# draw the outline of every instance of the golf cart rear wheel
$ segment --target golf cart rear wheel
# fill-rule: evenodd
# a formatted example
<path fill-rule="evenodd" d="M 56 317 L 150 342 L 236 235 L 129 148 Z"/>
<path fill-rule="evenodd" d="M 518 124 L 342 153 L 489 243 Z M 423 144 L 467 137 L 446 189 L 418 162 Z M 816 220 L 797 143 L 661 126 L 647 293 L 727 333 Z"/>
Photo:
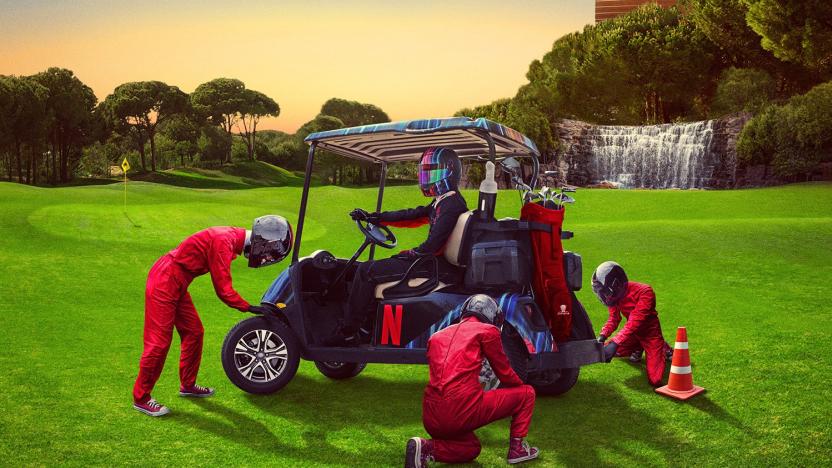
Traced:
<path fill-rule="evenodd" d="M 337 380 L 348 379 L 356 376 L 363 371 L 366 366 L 366 363 L 346 363 L 330 361 L 315 361 L 315 365 L 322 374 L 328 378 Z"/>
<path fill-rule="evenodd" d="M 528 383 L 531 384 L 539 395 L 551 396 L 555 396 L 563 394 L 567 392 L 574 386 L 578 379 L 581 368 L 566 368 L 564 369 L 556 369 L 548 370 L 530 377 Z"/>
<path fill-rule="evenodd" d="M 288 384 L 297 372 L 301 353 L 299 344 L 293 331 L 286 325 L 278 320 L 261 317 L 254 317 L 242 321 L 232 328 L 226 336 L 222 349 L 222 362 L 225 373 L 236 386 L 249 393 L 258 394 L 268 394 L 276 392 Z"/>

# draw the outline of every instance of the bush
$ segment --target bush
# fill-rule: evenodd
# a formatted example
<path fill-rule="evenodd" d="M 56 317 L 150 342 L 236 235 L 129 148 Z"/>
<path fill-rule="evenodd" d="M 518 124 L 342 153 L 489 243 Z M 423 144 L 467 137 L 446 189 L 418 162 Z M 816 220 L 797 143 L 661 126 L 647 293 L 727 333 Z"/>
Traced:
<path fill-rule="evenodd" d="M 737 146 L 738 153 L 742 161 L 748 164 L 763 164 L 772 166 L 776 175 L 788 178 L 809 175 L 818 168 L 819 163 L 832 159 L 832 81 L 814 87 L 806 94 L 793 97 L 785 105 L 768 107 L 761 113 L 753 118 L 743 129 L 740 135 Z"/>

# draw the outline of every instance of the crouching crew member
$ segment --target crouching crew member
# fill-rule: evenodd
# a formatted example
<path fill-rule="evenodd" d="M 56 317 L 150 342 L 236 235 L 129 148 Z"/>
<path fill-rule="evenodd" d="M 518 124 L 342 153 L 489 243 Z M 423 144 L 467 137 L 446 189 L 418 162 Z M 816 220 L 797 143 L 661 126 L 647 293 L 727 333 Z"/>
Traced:
<path fill-rule="evenodd" d="M 524 384 L 511 367 L 502 346 L 500 329 L 504 319 L 503 313 L 495 301 L 487 295 L 478 294 L 470 297 L 463 305 L 460 322 L 434 334 L 428 342 L 427 355 L 430 372 L 430 381 L 424 392 L 423 409 L 423 424 L 432 439 L 412 438 L 407 442 L 405 467 L 424 467 L 431 461 L 450 463 L 463 463 L 472 461 L 480 454 L 481 444 L 473 431 L 499 419 L 511 417 L 510 435 L 507 459 L 512 464 L 536 458 L 540 452 L 525 441 L 534 409 L 535 393 L 532 387 Z M 499 389 L 484 392 L 478 378 L 485 357 L 502 384 Z"/>
<path fill-rule="evenodd" d="M 286 257 L 291 249 L 292 233 L 290 224 L 281 216 L 263 216 L 255 220 L 251 231 L 234 227 L 212 227 L 199 232 L 187 238 L 177 247 L 156 261 L 149 273 L 145 293 L 144 349 L 140 362 L 138 376 L 133 389 L 134 409 L 151 416 L 161 416 L 169 413 L 169 409 L 151 398 L 151 392 L 162 371 L 175 328 L 181 337 L 181 351 L 179 371 L 181 397 L 207 397 L 214 394 L 214 390 L 196 384 L 203 346 L 203 327 L 187 289 L 194 278 L 209 273 L 217 296 L 229 306 L 243 312 L 265 313 L 265 307 L 250 305 L 233 289 L 229 263 L 241 253 L 248 257 L 248 267 L 256 268 L 277 263 Z"/>
<path fill-rule="evenodd" d="M 664 339 L 656 308 L 656 297 L 650 285 L 629 281 L 622 267 L 617 262 L 607 261 L 598 266 L 592 277 L 593 290 L 603 304 L 607 306 L 609 311 L 609 318 L 600 333 L 599 341 L 605 344 L 605 356 L 608 362 L 615 356 L 621 357 L 629 356 L 631 362 L 640 362 L 643 350 L 646 355 L 646 363 L 648 382 L 655 387 L 661 385 L 667 360 L 671 357 L 672 350 Z M 607 338 L 618 328 L 622 315 L 627 321 L 625 327 L 607 342 Z"/>
<path fill-rule="evenodd" d="M 456 268 L 449 264 L 441 255 L 460 215 L 468 210 L 465 200 L 457 191 L 461 173 L 461 163 L 454 150 L 447 148 L 429 148 L 423 153 L 419 166 L 419 182 L 423 196 L 434 198 L 429 204 L 415 208 L 371 214 L 358 208 L 349 214 L 355 220 L 365 220 L 372 224 L 379 224 L 398 227 L 417 227 L 428 223 L 430 227 L 427 239 L 417 247 L 404 251 L 390 258 L 363 262 L 357 268 L 350 292 L 348 305 L 344 319 L 330 337 L 325 339 L 324 344 L 332 346 L 350 346 L 358 344 L 362 339 L 361 327 L 373 310 L 376 284 L 399 280 L 419 257 L 437 256 L 440 279 L 445 275 L 453 275 Z M 431 264 L 425 261 L 413 272 L 420 276 L 431 276 Z"/>

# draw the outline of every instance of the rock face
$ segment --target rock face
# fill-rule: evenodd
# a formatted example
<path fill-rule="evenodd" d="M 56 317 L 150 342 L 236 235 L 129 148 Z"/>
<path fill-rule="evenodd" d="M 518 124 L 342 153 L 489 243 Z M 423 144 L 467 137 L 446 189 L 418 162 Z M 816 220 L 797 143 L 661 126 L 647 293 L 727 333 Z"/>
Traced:
<path fill-rule="evenodd" d="M 726 188 L 736 186 L 738 179 L 736 141 L 740 131 L 751 115 L 741 114 L 721 119 L 699 122 L 645 126 L 598 126 L 579 121 L 565 119 L 558 122 L 554 129 L 560 140 L 561 145 L 556 157 L 541 170 L 555 171 L 558 180 L 552 182 L 584 186 L 598 184 L 627 187 L 652 188 Z"/>

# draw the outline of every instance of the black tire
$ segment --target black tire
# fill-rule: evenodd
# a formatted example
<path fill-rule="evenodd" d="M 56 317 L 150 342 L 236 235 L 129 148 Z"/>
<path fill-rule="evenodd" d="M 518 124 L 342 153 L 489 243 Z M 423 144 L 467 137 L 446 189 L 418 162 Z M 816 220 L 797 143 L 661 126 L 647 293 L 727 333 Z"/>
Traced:
<path fill-rule="evenodd" d="M 510 324 L 504 324 L 502 334 L 502 340 L 503 348 L 511 366 L 520 379 L 526 382 L 528 373 L 528 364 L 529 356 L 528 349 L 521 335 Z"/>
<path fill-rule="evenodd" d="M 331 379 L 339 380 L 348 379 L 356 376 L 363 371 L 366 366 L 366 363 L 347 363 L 323 361 L 315 361 L 315 364 L 318 370 L 325 376 Z"/>
<path fill-rule="evenodd" d="M 222 348 L 222 362 L 224 370 L 231 382 L 244 391 L 255 394 L 270 394 L 278 391 L 288 384 L 297 372 L 301 354 L 300 346 L 294 332 L 279 319 L 260 316 L 243 320 L 233 327 L 226 336 Z"/>
<path fill-rule="evenodd" d="M 581 368 L 567 368 L 565 369 L 553 369 L 531 376 L 529 382 L 535 389 L 538 395 L 549 396 L 555 396 L 563 394 L 567 392 L 574 386 L 578 379 Z"/>

